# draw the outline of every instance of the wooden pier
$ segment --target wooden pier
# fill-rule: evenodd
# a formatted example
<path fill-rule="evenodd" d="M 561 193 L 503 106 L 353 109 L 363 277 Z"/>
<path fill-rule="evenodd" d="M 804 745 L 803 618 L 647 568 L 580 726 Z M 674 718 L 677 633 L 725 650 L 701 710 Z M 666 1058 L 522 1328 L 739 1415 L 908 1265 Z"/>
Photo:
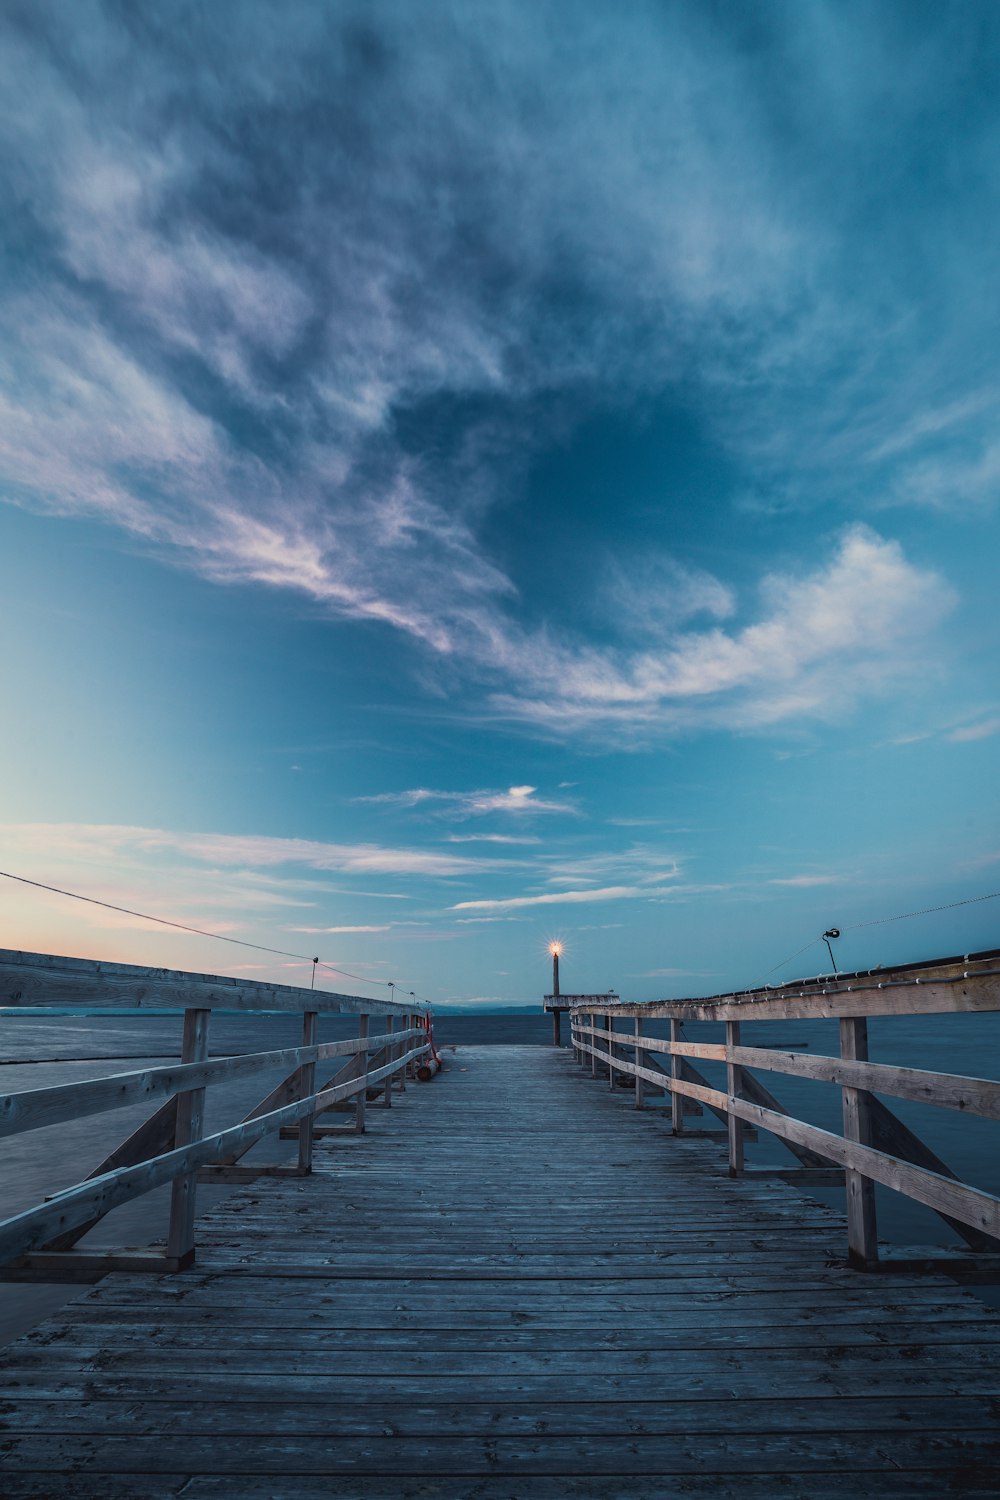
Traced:
<path fill-rule="evenodd" d="M 411 1087 L 357 1135 L 317 1140 L 311 1178 L 260 1177 L 199 1222 L 197 1266 L 182 1273 L 110 1275 L 4 1354 L 0 1445 L 4 1496 L 310 1500 L 328 1496 L 462 1500 L 656 1500 L 666 1496 L 774 1497 L 1000 1494 L 998 1419 L 1000 1318 L 945 1277 L 862 1274 L 846 1265 L 844 1218 L 779 1179 L 729 1178 L 724 1144 L 672 1136 L 670 1112 L 634 1108 L 631 1093 L 599 1085 L 568 1048 L 463 1047 L 433 1083 Z"/>

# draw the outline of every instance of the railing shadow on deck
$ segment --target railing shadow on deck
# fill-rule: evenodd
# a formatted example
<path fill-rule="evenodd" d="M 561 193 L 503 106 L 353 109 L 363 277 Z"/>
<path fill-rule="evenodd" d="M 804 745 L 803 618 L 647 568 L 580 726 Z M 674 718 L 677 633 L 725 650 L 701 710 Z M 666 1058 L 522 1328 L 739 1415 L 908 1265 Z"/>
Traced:
<path fill-rule="evenodd" d="M 882 970 L 827 976 L 782 986 L 699 999 L 633 1004 L 596 996 L 561 997 L 571 1016 L 571 1044 L 578 1061 L 607 1076 L 611 1085 L 634 1078 L 636 1107 L 643 1107 L 645 1086 L 651 1083 L 670 1097 L 673 1135 L 685 1135 L 685 1114 L 693 1107 L 711 1110 L 725 1125 L 729 1174 L 781 1177 L 803 1184 L 846 1186 L 848 1260 L 856 1269 L 933 1269 L 970 1281 L 1000 1281 L 1000 1198 L 958 1180 L 950 1169 L 875 1093 L 1000 1120 L 1000 1081 L 870 1062 L 867 1027 L 869 1017 L 1000 1012 L 1000 949 L 981 953 Z M 967 1253 L 925 1252 L 879 1255 L 874 1184 L 886 1186 L 935 1211 L 969 1246 Z M 842 1091 L 843 1133 L 839 1135 L 791 1116 L 750 1069 L 838 1084 Z M 742 1022 L 835 1019 L 839 1022 L 839 1057 L 740 1044 Z M 769 1131 L 788 1148 L 799 1164 L 793 1168 L 747 1167 L 743 1144 L 754 1129 Z M 688 1041 L 684 1023 L 719 1022 L 726 1028 L 724 1042 Z M 693 1059 L 726 1065 L 726 1090 L 713 1087 L 695 1066 Z M 643 1035 L 643 1023 L 663 1019 L 670 1021 L 670 1040 Z M 665 1068 L 656 1057 L 670 1058 Z"/>
<path fill-rule="evenodd" d="M 0 1096 L 0 1137 L 76 1120 L 160 1096 L 165 1102 L 84 1180 L 0 1223 L 0 1279 L 94 1280 L 109 1271 L 177 1271 L 193 1265 L 196 1186 L 199 1181 L 243 1182 L 265 1175 L 310 1175 L 316 1135 L 364 1132 L 368 1100 L 391 1106 L 393 1087 L 403 1088 L 419 1060 L 431 1052 L 429 1017 L 397 1002 L 222 977 L 0 949 L 0 1007 L 87 1011 L 99 1007 L 183 1011 L 181 1062 Z M 74 1247 L 111 1209 L 170 1182 L 171 1196 L 165 1251 L 88 1253 Z M 302 1041 L 300 1046 L 208 1059 L 211 1010 L 301 1013 Z M 210 1135 L 203 1135 L 206 1088 L 245 1078 L 276 1067 L 292 1069 L 244 1119 Z M 267 1135 L 298 1139 L 297 1161 L 288 1165 L 239 1165 L 240 1158 Z M 357 1014 L 357 1037 L 317 1043 L 320 1013 Z M 317 1125 L 316 1117 L 349 1099 L 355 1101 L 350 1125 Z M 346 1059 L 329 1079 L 316 1087 L 316 1067 L 331 1059 Z M 371 1035 L 370 1017 L 386 1018 L 386 1030 Z"/>

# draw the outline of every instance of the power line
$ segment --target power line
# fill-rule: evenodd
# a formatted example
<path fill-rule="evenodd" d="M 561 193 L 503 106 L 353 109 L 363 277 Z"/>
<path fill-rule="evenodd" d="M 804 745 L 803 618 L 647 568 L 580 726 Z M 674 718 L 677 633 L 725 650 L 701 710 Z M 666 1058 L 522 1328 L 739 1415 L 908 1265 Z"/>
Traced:
<path fill-rule="evenodd" d="M 774 966 L 765 973 L 761 978 L 766 979 L 771 974 L 782 968 L 792 961 L 801 954 L 805 952 L 815 944 L 823 940 L 819 937 L 812 939 L 802 947 L 794 953 L 790 955 L 784 960 Z"/>
<path fill-rule="evenodd" d="M 339 975 L 370 986 L 380 986 L 385 982 L 372 980 L 338 968 L 328 962 L 298 953 L 266 946 L 162 918 L 36 881 L 5 871 L 0 871 L 0 876 L 39 889 L 178 930 L 262 952 L 296 959 L 319 966 Z M 421 999 L 413 992 L 408 992 L 416 999 Z"/>
<path fill-rule="evenodd" d="M 874 925 L 879 925 L 909 918 L 943 911 L 970 904 L 974 904 L 1000 897 L 1000 892 L 994 892 L 972 898 L 965 899 L 895 916 L 881 918 L 853 924 L 842 930 L 849 931 Z"/>
<path fill-rule="evenodd" d="M 1000 898 L 1000 891 L 914 911 L 865 921 L 849 925 L 841 929 L 842 933 L 935 913 L 977 903 Z M 821 936 L 817 936 L 784 960 L 767 971 L 761 978 L 767 979 L 769 975 L 784 967 L 815 944 L 824 940 Z"/>

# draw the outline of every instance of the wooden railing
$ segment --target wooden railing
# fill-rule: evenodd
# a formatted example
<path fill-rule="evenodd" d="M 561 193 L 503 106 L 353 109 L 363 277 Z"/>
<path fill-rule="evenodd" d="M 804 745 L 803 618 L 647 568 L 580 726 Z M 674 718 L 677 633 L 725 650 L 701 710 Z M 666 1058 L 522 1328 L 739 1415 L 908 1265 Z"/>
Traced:
<path fill-rule="evenodd" d="M 9 1136 L 94 1115 L 162 1096 L 165 1102 L 84 1180 L 0 1223 L 0 1274 L 12 1278 L 91 1279 L 109 1270 L 179 1270 L 193 1263 L 196 1182 L 245 1181 L 264 1175 L 309 1175 L 316 1135 L 364 1131 L 368 1098 L 390 1106 L 393 1086 L 400 1087 L 430 1049 L 426 1017 L 399 1003 L 229 978 L 0 950 L 0 1006 L 91 1010 L 97 1007 L 183 1009 L 181 1062 L 0 1096 L 0 1136 Z M 172 1189 L 165 1253 L 86 1253 L 73 1246 L 113 1208 L 169 1182 Z M 303 1017 L 301 1046 L 208 1059 L 209 1027 L 212 1009 L 297 1013 Z M 210 1135 L 203 1135 L 206 1089 L 277 1068 L 292 1069 L 244 1119 Z M 298 1139 L 297 1161 L 288 1165 L 237 1165 L 250 1148 L 267 1135 Z M 358 1015 L 357 1037 L 318 1044 L 318 1015 L 344 1012 Z M 353 1099 L 353 1121 L 347 1125 L 317 1125 L 317 1115 Z M 316 1065 L 344 1058 L 338 1070 L 317 1088 Z M 383 1033 L 370 1034 L 370 1016 L 387 1018 Z"/>
<path fill-rule="evenodd" d="M 843 1182 L 846 1188 L 849 1260 L 860 1269 L 879 1266 L 874 1184 L 883 1184 L 936 1211 L 974 1252 L 954 1261 L 973 1278 L 994 1279 L 1000 1266 L 1000 1198 L 962 1182 L 875 1094 L 880 1094 L 1000 1120 L 1000 1082 L 869 1061 L 867 1019 L 1000 1010 L 1000 949 L 985 953 L 863 973 L 836 975 L 774 988 L 689 1000 L 637 1004 L 601 1002 L 603 997 L 585 996 L 571 1010 L 572 1044 L 578 1059 L 607 1074 L 610 1084 L 634 1078 L 636 1107 L 642 1107 L 647 1083 L 670 1096 L 673 1133 L 684 1135 L 686 1110 L 707 1108 L 725 1124 L 730 1176 L 754 1172 L 820 1184 Z M 750 1070 L 754 1069 L 841 1085 L 843 1134 L 792 1117 Z M 839 1021 L 839 1057 L 741 1044 L 741 1024 L 752 1021 L 814 1020 L 833 1017 Z M 747 1168 L 744 1149 L 749 1130 L 765 1129 L 783 1142 L 800 1163 L 795 1169 Z M 685 1022 L 722 1022 L 725 1041 L 690 1041 L 684 1035 Z M 708 1060 L 726 1067 L 726 1089 L 711 1087 L 692 1060 Z M 642 1035 L 645 1022 L 668 1019 L 670 1039 Z"/>

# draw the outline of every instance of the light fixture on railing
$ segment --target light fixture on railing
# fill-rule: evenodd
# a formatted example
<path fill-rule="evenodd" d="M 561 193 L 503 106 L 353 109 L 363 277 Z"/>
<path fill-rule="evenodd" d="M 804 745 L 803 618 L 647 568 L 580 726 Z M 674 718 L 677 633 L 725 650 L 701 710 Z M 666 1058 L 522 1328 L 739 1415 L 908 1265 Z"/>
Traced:
<path fill-rule="evenodd" d="M 834 973 L 839 973 L 838 969 L 829 940 L 839 938 L 841 934 L 839 929 L 832 927 L 824 932 L 823 939 L 828 949 Z"/>

